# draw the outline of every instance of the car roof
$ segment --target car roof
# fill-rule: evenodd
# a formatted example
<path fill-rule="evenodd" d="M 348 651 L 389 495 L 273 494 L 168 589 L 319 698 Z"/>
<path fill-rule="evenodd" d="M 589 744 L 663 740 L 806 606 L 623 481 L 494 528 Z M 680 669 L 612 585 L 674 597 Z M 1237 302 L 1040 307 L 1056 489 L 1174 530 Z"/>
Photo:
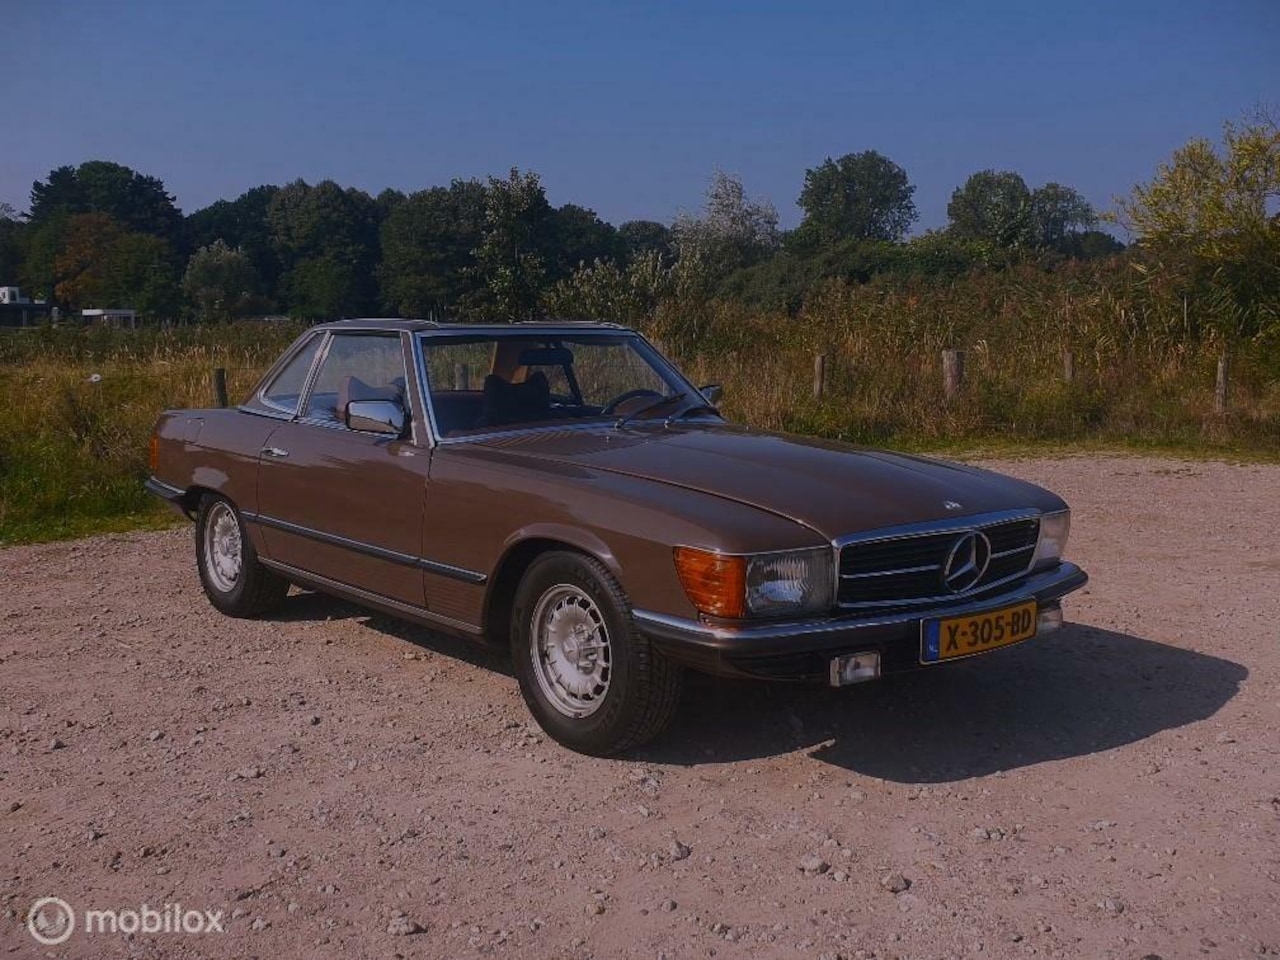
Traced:
<path fill-rule="evenodd" d="M 597 321 L 522 321 L 506 323 L 476 323 L 442 322 L 420 319 L 380 318 L 366 318 L 335 321 L 320 324 L 313 329 L 337 332 L 357 330 L 388 330 L 430 334 L 513 335 L 521 333 L 584 332 L 631 332 L 629 328 L 617 324 Z"/>

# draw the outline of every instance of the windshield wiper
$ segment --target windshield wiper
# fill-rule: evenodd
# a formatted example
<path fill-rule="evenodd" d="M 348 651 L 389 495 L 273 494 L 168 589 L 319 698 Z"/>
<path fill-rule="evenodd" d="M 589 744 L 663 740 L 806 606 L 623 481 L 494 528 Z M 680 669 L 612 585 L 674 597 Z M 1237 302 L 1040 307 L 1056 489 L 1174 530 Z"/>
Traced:
<path fill-rule="evenodd" d="M 614 424 L 615 429 L 620 428 L 633 419 L 658 409 L 672 402 L 679 402 L 689 397 L 688 391 L 669 396 L 660 397 L 617 419 Z"/>
<path fill-rule="evenodd" d="M 695 413 L 711 413 L 720 417 L 720 412 L 717 407 L 707 402 L 703 401 L 693 403 L 689 405 L 682 407 L 671 414 L 664 420 L 664 426 L 669 425 L 675 421 Z"/>

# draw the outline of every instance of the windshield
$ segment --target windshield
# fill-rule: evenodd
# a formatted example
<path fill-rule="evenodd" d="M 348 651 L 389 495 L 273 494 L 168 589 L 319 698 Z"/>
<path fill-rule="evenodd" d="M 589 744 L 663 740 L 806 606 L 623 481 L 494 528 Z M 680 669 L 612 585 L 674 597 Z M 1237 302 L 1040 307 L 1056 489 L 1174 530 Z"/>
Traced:
<path fill-rule="evenodd" d="M 634 415 L 649 417 L 644 409 L 667 397 L 673 402 L 651 406 L 653 416 L 665 416 L 679 406 L 675 399 L 693 391 L 680 375 L 640 337 L 626 334 L 547 335 L 543 334 L 501 334 L 497 335 L 428 335 L 420 337 L 433 414 L 440 437 L 453 437 L 494 429 L 595 419 L 621 419 Z"/>

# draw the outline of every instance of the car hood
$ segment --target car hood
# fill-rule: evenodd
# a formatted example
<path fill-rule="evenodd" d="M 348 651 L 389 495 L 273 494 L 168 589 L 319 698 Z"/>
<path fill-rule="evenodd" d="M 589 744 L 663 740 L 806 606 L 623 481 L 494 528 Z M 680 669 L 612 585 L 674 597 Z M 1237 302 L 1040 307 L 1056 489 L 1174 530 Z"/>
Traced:
<path fill-rule="evenodd" d="M 539 431 L 472 440 L 490 454 L 551 460 L 668 484 L 730 499 L 802 522 L 829 539 L 869 529 L 1018 508 L 1061 509 L 1061 499 L 1035 485 L 981 469 L 919 457 L 863 449 L 840 443 L 733 426 L 688 424 L 684 425 Z"/>

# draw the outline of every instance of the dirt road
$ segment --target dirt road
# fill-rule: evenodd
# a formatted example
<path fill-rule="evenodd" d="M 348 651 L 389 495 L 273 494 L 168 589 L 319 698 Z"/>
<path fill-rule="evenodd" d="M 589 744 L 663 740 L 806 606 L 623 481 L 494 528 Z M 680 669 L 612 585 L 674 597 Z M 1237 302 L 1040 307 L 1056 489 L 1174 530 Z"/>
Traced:
<path fill-rule="evenodd" d="M 1280 468 L 1114 458 L 998 464 L 1061 492 L 1076 508 L 1070 555 L 1091 572 L 1092 584 L 1068 604 L 1069 629 L 1009 651 L 846 692 L 699 681 L 689 684 L 674 732 L 639 756 L 612 762 L 568 754 L 533 728 L 502 658 L 319 596 L 295 593 L 279 620 L 249 624 L 216 616 L 198 591 L 187 529 L 0 551 L 0 954 L 65 957 L 878 957 L 1246 957 L 1280 952 Z M 141 911 L 195 910 L 206 932 L 85 933 L 85 910 Z M 63 945 L 40 947 L 24 926 L 31 902 L 45 895 L 67 900 L 81 925 Z"/>

